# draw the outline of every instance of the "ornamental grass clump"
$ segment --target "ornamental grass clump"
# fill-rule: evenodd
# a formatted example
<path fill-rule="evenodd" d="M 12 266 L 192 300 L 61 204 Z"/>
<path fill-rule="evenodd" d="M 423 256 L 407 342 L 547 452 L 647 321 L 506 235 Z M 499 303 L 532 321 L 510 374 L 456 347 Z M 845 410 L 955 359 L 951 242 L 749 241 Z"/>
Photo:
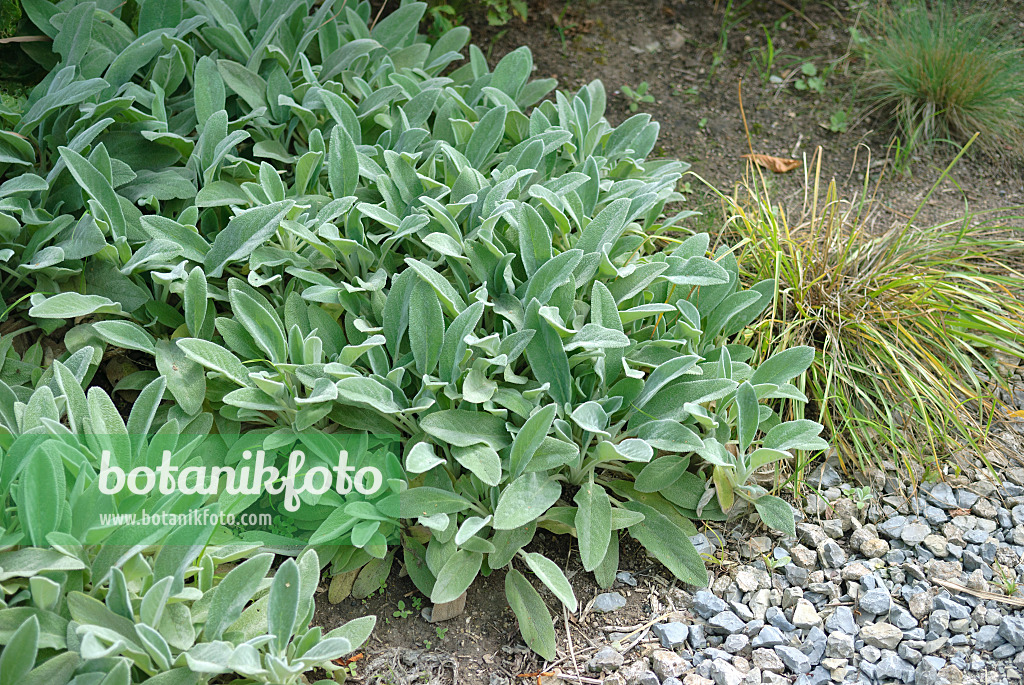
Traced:
<path fill-rule="evenodd" d="M 1024 52 L 1015 20 L 1009 29 L 1000 28 L 996 15 L 981 11 L 966 11 L 944 0 L 937 3 L 909 2 L 883 8 L 873 16 L 874 37 L 861 46 L 866 63 L 864 97 L 870 105 L 893 117 L 902 142 L 946 140 L 961 146 L 976 132 L 982 134 L 977 145 L 988 153 L 1024 155 Z"/>
<path fill-rule="evenodd" d="M 845 463 L 864 469 L 890 457 L 913 473 L 910 461 L 929 465 L 967 446 L 981 453 L 990 425 L 1003 409 L 996 392 L 1008 385 L 1003 361 L 1024 359 L 1024 246 L 1014 225 L 1020 217 L 989 218 L 977 213 L 934 225 L 917 226 L 913 220 L 876 234 L 866 227 L 871 208 L 867 176 L 861 196 L 848 200 L 841 197 L 834 181 L 822 188 L 819 157 L 814 175 L 808 178 L 801 214 L 791 215 L 772 202 L 767 190 L 748 184 L 726 202 L 730 216 L 725 240 L 743 242 L 739 257 L 746 282 L 777 278 L 777 299 L 751 332 L 760 355 L 794 345 L 810 345 L 816 354 L 801 387 L 811 400 L 806 413 L 826 426 L 832 443 Z M 806 408 L 796 404 L 783 415 L 802 419 Z"/>

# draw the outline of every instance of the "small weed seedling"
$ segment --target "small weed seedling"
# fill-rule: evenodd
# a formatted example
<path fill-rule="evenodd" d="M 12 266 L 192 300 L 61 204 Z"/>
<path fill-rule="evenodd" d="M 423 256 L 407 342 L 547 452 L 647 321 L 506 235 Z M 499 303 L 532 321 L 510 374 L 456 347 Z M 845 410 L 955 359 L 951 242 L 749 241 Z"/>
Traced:
<path fill-rule="evenodd" d="M 824 126 L 830 131 L 834 133 L 841 133 L 846 132 L 848 125 L 848 114 L 846 110 L 837 110 L 831 114 L 828 124 Z"/>
<path fill-rule="evenodd" d="M 1014 569 L 1006 570 L 1001 563 L 995 562 L 992 566 L 999 576 L 995 581 L 1004 591 L 1005 595 L 1012 596 L 1016 594 L 1018 587 L 1015 574 Z"/>
<path fill-rule="evenodd" d="M 406 609 L 405 601 L 399 600 L 397 603 L 397 610 L 393 612 L 393 616 L 396 618 L 404 619 L 409 617 L 412 613 L 412 609 Z"/>
<path fill-rule="evenodd" d="M 869 486 L 864 486 L 862 487 L 853 488 L 851 492 L 853 492 L 855 504 L 858 510 L 864 510 L 868 503 L 873 497 L 873 495 Z"/>
<path fill-rule="evenodd" d="M 773 558 L 766 554 L 761 556 L 762 557 L 768 570 L 772 572 L 789 564 L 792 560 L 790 556 L 786 555 L 779 558 Z"/>
<path fill-rule="evenodd" d="M 707 125 L 708 119 L 707 117 L 702 117 L 698 122 L 698 127 L 701 131 L 705 130 Z"/>
<path fill-rule="evenodd" d="M 438 641 L 443 641 L 449 629 L 450 628 L 437 626 L 435 629 L 435 631 Z"/>
<path fill-rule="evenodd" d="M 819 75 L 817 67 L 812 62 L 806 62 L 801 67 L 801 72 L 802 76 L 795 81 L 794 88 L 799 91 L 804 91 L 809 90 L 823 95 L 825 88 L 825 79 L 823 75 Z"/>
<path fill-rule="evenodd" d="M 635 90 L 627 85 L 623 85 L 621 90 L 628 103 L 628 107 L 631 112 L 637 112 L 641 103 L 653 103 L 655 100 L 653 96 L 648 94 L 649 84 L 645 81 L 639 84 Z"/>
<path fill-rule="evenodd" d="M 762 28 L 766 41 L 765 46 L 759 49 L 750 51 L 759 76 L 765 84 L 770 82 L 775 65 L 776 59 L 776 54 L 773 41 L 770 33 L 763 25 Z"/>

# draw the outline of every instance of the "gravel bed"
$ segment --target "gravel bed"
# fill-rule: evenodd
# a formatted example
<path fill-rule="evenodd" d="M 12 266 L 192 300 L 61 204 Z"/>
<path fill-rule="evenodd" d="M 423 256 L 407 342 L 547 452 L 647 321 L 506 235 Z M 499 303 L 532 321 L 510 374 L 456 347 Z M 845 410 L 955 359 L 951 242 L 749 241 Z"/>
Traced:
<path fill-rule="evenodd" d="M 1015 433 L 1000 436 L 1007 450 L 989 455 L 1002 481 L 979 462 L 936 483 L 922 482 L 916 492 L 903 492 L 911 484 L 881 470 L 867 473 L 874 497 L 864 502 L 830 463 L 811 479 L 812 493 L 798 518 L 796 539 L 763 534 L 725 542 L 726 551 L 735 551 L 739 563 L 722 568 L 710 589 L 691 592 L 673 585 L 661 591 L 651 623 L 629 632 L 607 632 L 606 642 L 590 653 L 586 666 L 593 679 L 609 685 L 825 685 L 829 683 L 912 683 L 917 685 L 1021 683 L 1024 679 L 1024 599 L 1004 596 L 1018 583 L 1024 589 L 1024 469 L 1011 465 L 1021 452 Z M 589 608 L 611 624 L 624 601 L 618 590 L 598 596 Z M 699 550 L 714 554 L 719 543 L 702 534 L 692 539 Z M 623 590 L 637 582 L 629 572 L 618 574 Z"/>

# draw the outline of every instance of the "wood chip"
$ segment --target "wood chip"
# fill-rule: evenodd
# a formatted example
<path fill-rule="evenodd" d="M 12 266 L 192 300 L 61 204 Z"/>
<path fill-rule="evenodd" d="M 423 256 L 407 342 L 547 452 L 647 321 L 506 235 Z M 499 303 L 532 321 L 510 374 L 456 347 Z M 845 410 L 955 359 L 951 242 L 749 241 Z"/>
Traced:
<path fill-rule="evenodd" d="M 434 604 L 432 608 L 430 622 L 435 623 L 445 621 L 460 615 L 464 612 L 466 604 L 466 591 L 460 597 L 450 602 L 439 604 Z"/>

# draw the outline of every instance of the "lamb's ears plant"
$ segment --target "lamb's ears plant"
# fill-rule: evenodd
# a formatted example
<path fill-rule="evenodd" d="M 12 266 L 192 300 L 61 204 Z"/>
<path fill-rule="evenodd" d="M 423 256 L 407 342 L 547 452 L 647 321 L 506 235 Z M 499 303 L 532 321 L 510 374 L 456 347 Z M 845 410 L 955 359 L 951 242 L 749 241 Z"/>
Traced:
<path fill-rule="evenodd" d="M 309 538 L 333 573 L 357 573 L 352 594 L 367 597 L 388 577 L 400 542 L 405 566 L 419 590 L 436 602 L 456 600 L 480 574 L 506 568 L 507 595 L 530 647 L 553 656 L 555 637 L 529 573 L 575 612 L 578 602 L 558 565 L 527 548 L 538 528 L 576 537 L 582 562 L 602 586 L 612 585 L 624 530 L 687 584 L 707 585 L 707 570 L 689 539 L 695 518 L 722 520 L 735 499 L 752 500 L 770 526 L 792 528 L 789 505 L 747 483 L 753 471 L 796 450 L 821 449 L 816 423 L 779 423 L 774 404 L 804 398 L 790 381 L 805 368 L 806 350 L 787 350 L 752 368 L 753 351 L 736 338 L 770 303 L 776 287 L 768 280 L 743 290 L 730 249 L 709 250 L 709 236 L 662 237 L 692 213 L 663 217 L 687 164 L 649 159 L 660 127 L 640 113 L 614 127 L 604 118 L 607 95 L 600 81 L 545 100 L 555 82 L 530 79 L 533 58 L 525 47 L 509 53 L 491 70 L 477 47 L 456 69 L 469 32 L 458 27 L 428 45 L 415 32 L 427 5 L 408 2 L 374 25 L 369 3 L 296 2 L 281 11 L 267 3 L 141 3 L 137 33 L 121 16 L 82 2 L 23 2 L 31 23 L 53 40 L 55 69 L 31 94 L 12 132 L 0 132 L 0 165 L 21 172 L 0 186 L 0 252 L 4 311 L 28 324 L 8 336 L 62 333 L 67 352 L 45 369 L 42 340 L 17 353 L 11 336 L 0 339 L 0 425 L 20 444 L 70 432 L 71 448 L 31 462 L 31 484 L 11 492 L 15 507 L 0 507 L 3 527 L 35 545 L 92 518 L 83 487 L 105 439 L 131 455 L 149 455 L 154 444 L 130 436 L 245 435 L 244 440 L 323 451 L 314 436 L 341 429 L 398 436 L 404 447 L 383 459 L 384 488 L 359 502 L 314 501 L 330 510 Z M 62 540 L 98 587 L 72 596 L 83 632 L 70 651 L 119 660 L 144 673 L 182 669 L 215 679 L 227 668 L 286 683 L 308 664 L 362 641 L 307 629 L 313 560 L 302 555 L 267 579 L 267 556 L 243 561 L 218 583 L 213 570 L 226 560 L 198 551 L 164 603 L 184 632 L 165 635 L 159 621 L 136 621 L 132 591 L 151 590 L 147 559 L 79 556 L 81 541 Z M 110 395 L 89 383 L 115 357 L 146 361 L 114 386 L 133 406 L 126 422 Z M 150 543 L 84 524 L 87 542 Z M 42 487 L 66 494 L 70 506 L 46 511 Z M 241 507 L 244 500 L 221 495 L 184 506 Z M 53 587 L 38 580 L 38 603 L 53 602 Z M 117 618 L 89 619 L 98 602 Z"/>

